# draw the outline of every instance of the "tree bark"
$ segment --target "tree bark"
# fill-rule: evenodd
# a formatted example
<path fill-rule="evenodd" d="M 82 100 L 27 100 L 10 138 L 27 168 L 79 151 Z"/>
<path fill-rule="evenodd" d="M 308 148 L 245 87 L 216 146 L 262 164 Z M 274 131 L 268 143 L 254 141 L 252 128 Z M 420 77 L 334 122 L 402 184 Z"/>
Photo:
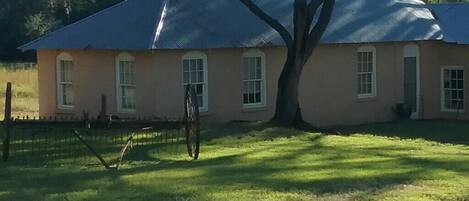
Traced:
<path fill-rule="evenodd" d="M 301 70 L 299 73 L 298 69 L 302 70 L 302 64 L 296 62 L 293 55 L 291 56 L 289 55 L 284 65 L 283 70 L 278 81 L 278 88 L 275 114 L 271 121 L 273 123 L 288 127 L 295 126 L 296 123 L 303 121 L 298 97 L 299 95 L 299 87 L 301 75 Z"/>

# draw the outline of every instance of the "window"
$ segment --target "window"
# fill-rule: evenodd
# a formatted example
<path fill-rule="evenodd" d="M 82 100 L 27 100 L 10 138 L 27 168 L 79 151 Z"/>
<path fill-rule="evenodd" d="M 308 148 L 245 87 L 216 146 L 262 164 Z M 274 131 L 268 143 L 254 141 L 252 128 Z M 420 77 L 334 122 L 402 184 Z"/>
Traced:
<path fill-rule="evenodd" d="M 136 108 L 136 95 L 135 72 L 135 62 L 134 57 L 127 53 L 123 53 L 118 55 L 116 59 L 116 70 L 117 92 L 117 99 L 118 111 L 124 113 L 131 113 L 135 112 Z"/>
<path fill-rule="evenodd" d="M 357 79 L 358 79 L 357 83 L 358 97 L 361 98 L 368 98 L 376 96 L 376 49 L 371 46 L 363 46 L 358 49 L 357 56 L 357 62 L 358 66 L 357 71 Z"/>
<path fill-rule="evenodd" d="M 246 52 L 243 56 L 242 70 L 243 72 L 243 104 L 245 108 L 256 107 L 261 107 L 266 105 L 265 96 L 265 54 L 262 52 L 257 50 Z"/>
<path fill-rule="evenodd" d="M 207 66 L 207 57 L 204 53 L 200 52 L 190 52 L 183 56 L 183 83 L 185 87 L 190 84 L 195 87 L 195 89 L 199 106 L 199 110 L 202 112 L 208 112 L 208 95 Z"/>
<path fill-rule="evenodd" d="M 73 60 L 72 56 L 66 53 L 61 53 L 57 58 L 57 99 L 58 103 L 57 105 L 59 109 L 73 109 L 74 105 L 74 101 L 73 80 Z"/>
<path fill-rule="evenodd" d="M 446 112 L 457 112 L 464 111 L 465 99 L 465 71 L 463 67 L 443 67 L 442 70 L 442 110 Z"/>

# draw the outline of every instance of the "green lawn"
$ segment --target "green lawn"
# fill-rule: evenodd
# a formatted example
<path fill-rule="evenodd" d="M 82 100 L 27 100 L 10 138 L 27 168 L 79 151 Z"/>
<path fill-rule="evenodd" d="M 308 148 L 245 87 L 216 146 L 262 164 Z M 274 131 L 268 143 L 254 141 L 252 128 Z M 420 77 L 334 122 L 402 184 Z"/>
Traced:
<path fill-rule="evenodd" d="M 149 147 L 134 150 L 128 157 L 123 169 L 116 171 L 106 171 L 94 161 L 76 161 L 61 165 L 55 162 L 44 164 L 0 163 L 0 200 L 58 200 L 62 201 L 95 200 L 278 200 L 469 200 L 469 122 L 428 121 L 379 124 L 340 129 L 342 136 L 332 135 L 323 135 L 279 128 L 271 128 L 261 123 L 234 123 L 216 128 L 206 128 L 203 133 L 204 137 L 200 161 L 189 161 L 184 154 L 162 154 Z"/>

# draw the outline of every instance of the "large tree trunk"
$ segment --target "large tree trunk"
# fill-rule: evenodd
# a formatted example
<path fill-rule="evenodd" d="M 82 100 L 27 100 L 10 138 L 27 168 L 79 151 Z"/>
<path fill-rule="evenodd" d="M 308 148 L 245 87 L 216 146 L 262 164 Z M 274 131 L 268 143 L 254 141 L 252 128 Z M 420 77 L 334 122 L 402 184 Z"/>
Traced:
<path fill-rule="evenodd" d="M 301 59 L 295 59 L 295 54 L 289 53 L 282 72 L 278 81 L 278 87 L 276 107 L 276 111 L 274 116 L 271 121 L 276 124 L 284 126 L 295 126 L 303 122 L 299 101 L 299 87 L 301 76 L 301 72 L 304 65 Z"/>
<path fill-rule="evenodd" d="M 288 50 L 288 56 L 278 82 L 278 87 L 276 107 L 276 112 L 271 122 L 279 125 L 291 127 L 300 127 L 305 126 L 301 113 L 299 101 L 299 88 L 300 80 L 304 64 L 308 61 L 319 42 L 327 27 L 331 18 L 335 0 L 294 0 L 293 9 L 293 17 L 294 31 L 292 36 L 288 29 L 261 9 L 251 0 L 239 0 L 252 12 L 278 32 L 284 41 Z M 313 20 L 319 8 L 321 11 L 316 22 L 313 27 Z"/>

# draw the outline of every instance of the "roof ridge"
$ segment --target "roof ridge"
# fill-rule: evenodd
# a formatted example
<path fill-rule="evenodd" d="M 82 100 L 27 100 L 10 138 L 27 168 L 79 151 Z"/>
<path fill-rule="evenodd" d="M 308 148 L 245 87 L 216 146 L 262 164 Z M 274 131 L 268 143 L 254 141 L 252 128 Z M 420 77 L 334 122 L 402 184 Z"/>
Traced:
<path fill-rule="evenodd" d="M 159 40 L 160 35 L 164 25 L 164 21 L 167 13 L 167 8 L 170 0 L 164 0 L 162 3 L 162 5 L 159 12 L 160 15 L 159 20 L 156 24 L 155 22 L 154 32 L 150 42 L 149 49 L 154 49 L 156 48 L 156 44 Z"/>

